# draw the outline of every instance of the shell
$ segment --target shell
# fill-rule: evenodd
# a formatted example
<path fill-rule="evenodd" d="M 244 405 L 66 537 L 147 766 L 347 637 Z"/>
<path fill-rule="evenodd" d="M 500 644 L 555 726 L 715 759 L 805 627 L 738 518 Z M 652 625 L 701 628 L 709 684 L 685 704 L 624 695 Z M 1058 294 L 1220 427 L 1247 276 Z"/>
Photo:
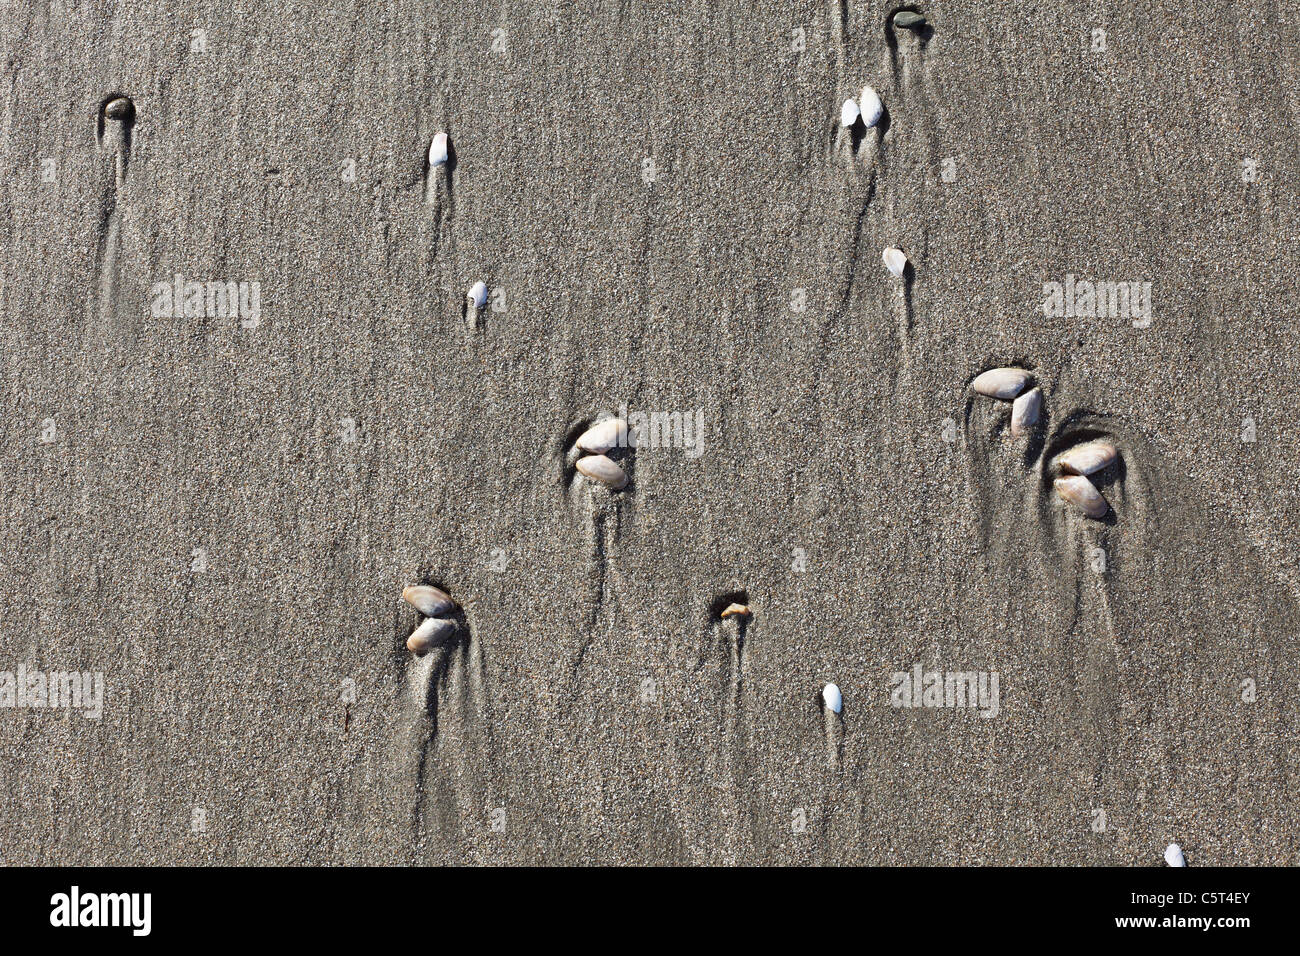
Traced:
<path fill-rule="evenodd" d="M 487 297 L 487 288 L 485 282 L 479 280 L 468 290 L 467 297 L 475 308 L 480 308 L 485 304 Z"/>
<path fill-rule="evenodd" d="M 108 119 L 118 121 L 129 121 L 135 113 L 133 102 L 128 97 L 116 97 L 108 102 L 104 108 L 104 116 Z"/>
<path fill-rule="evenodd" d="M 1014 368 L 997 368 L 983 372 L 972 381 L 971 386 L 977 393 L 1004 400 L 1011 400 L 1020 394 L 1030 377 L 1027 371 Z"/>
<path fill-rule="evenodd" d="M 428 163 L 432 169 L 447 163 L 449 157 L 448 142 L 448 135 L 444 132 L 439 132 L 432 138 L 428 153 Z"/>
<path fill-rule="evenodd" d="M 832 683 L 827 683 L 823 689 L 822 693 L 822 697 L 824 705 L 827 709 L 836 714 L 840 713 L 842 709 L 842 695 L 840 690 L 836 684 Z"/>
<path fill-rule="evenodd" d="M 1013 437 L 1019 437 L 1027 432 L 1038 422 L 1041 408 L 1041 390 L 1037 387 L 1021 395 L 1015 399 L 1012 409 L 1010 430 Z"/>
<path fill-rule="evenodd" d="M 906 268 L 907 262 L 906 256 L 901 250 L 894 247 L 889 247 L 882 251 L 882 260 L 892 275 L 899 278 L 903 277 Z"/>
<path fill-rule="evenodd" d="M 862 121 L 867 128 L 872 128 L 878 123 L 883 113 L 883 105 L 881 99 L 873 88 L 866 85 L 862 90 L 859 99 L 859 107 Z"/>
<path fill-rule="evenodd" d="M 1056 463 L 1064 474 L 1089 475 L 1103 469 L 1116 460 L 1118 453 L 1115 446 L 1103 441 L 1093 441 L 1078 445 L 1057 456 Z"/>
<path fill-rule="evenodd" d="M 576 445 L 580 450 L 596 454 L 602 454 L 611 448 L 628 444 L 628 430 L 626 422 L 620 418 L 608 418 L 597 422 L 585 431 L 577 440 Z"/>
<path fill-rule="evenodd" d="M 454 633 L 456 626 L 454 622 L 446 619 L 431 617 L 422 622 L 410 636 L 406 643 L 407 649 L 418 656 L 422 656 L 435 646 L 445 641 Z"/>
<path fill-rule="evenodd" d="M 1165 862 L 1172 867 L 1186 867 L 1186 861 L 1183 852 L 1178 844 L 1174 843 L 1169 845 L 1166 849 L 1164 855 Z"/>
<path fill-rule="evenodd" d="M 895 14 L 893 18 L 893 22 L 896 27 L 907 29 L 918 29 L 925 25 L 925 16 L 914 11 L 903 10 Z"/>
<path fill-rule="evenodd" d="M 1079 475 L 1055 478 L 1054 486 L 1059 496 L 1077 507 L 1086 515 L 1093 518 L 1101 518 L 1108 512 L 1109 507 L 1105 499 L 1091 482 L 1086 477 Z"/>
<path fill-rule="evenodd" d="M 731 603 L 719 614 L 722 619 L 737 615 L 747 617 L 752 615 L 750 608 L 746 605 L 735 603 Z"/>
<path fill-rule="evenodd" d="M 404 588 L 401 597 L 423 614 L 429 617 L 436 617 L 447 613 L 455 608 L 455 604 L 449 596 L 439 588 L 428 585 L 412 585 Z"/>
<path fill-rule="evenodd" d="M 628 480 L 626 474 L 618 464 L 604 455 L 591 455 L 579 459 L 576 463 L 577 470 L 586 477 L 599 481 L 614 490 L 619 490 L 626 486 Z"/>
<path fill-rule="evenodd" d="M 860 116 L 860 110 L 856 102 L 851 98 L 845 100 L 841 108 L 840 120 L 842 127 L 847 128 L 852 127 L 858 120 Z"/>

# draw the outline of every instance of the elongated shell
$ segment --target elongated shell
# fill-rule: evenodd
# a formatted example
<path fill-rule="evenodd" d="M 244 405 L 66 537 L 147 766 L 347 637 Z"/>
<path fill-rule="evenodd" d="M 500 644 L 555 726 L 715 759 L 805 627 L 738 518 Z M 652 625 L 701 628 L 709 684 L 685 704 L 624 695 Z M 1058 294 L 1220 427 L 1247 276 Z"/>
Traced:
<path fill-rule="evenodd" d="M 1027 432 L 1038 422 L 1041 406 L 1041 391 L 1038 387 L 1016 398 L 1013 404 L 1011 419 L 1011 433 L 1013 437 L 1019 437 Z"/>
<path fill-rule="evenodd" d="M 455 604 L 449 596 L 439 588 L 428 585 L 411 585 L 403 589 L 402 598 L 423 614 L 429 617 L 440 616 L 454 609 Z"/>
<path fill-rule="evenodd" d="M 446 132 L 439 132 L 432 138 L 428 153 L 428 160 L 430 168 L 435 168 L 446 163 L 449 155 L 448 148 L 448 138 Z"/>
<path fill-rule="evenodd" d="M 598 422 L 585 431 L 577 440 L 576 444 L 579 449 L 595 454 L 602 454 L 613 447 L 627 445 L 628 431 L 626 422 L 620 418 L 608 418 Z"/>
<path fill-rule="evenodd" d="M 859 99 L 859 107 L 862 121 L 867 128 L 872 128 L 878 123 L 883 113 L 883 105 L 881 99 L 873 88 L 866 85 L 862 90 Z"/>
<path fill-rule="evenodd" d="M 1165 862 L 1172 867 L 1186 867 L 1186 862 L 1185 857 L 1181 848 L 1178 844 L 1174 843 L 1169 845 L 1164 854 Z"/>
<path fill-rule="evenodd" d="M 736 603 L 729 604 L 719 615 L 723 619 L 733 616 L 742 616 L 747 617 L 752 615 L 749 606 Z"/>
<path fill-rule="evenodd" d="M 856 102 L 852 98 L 844 100 L 841 110 L 840 119 L 842 127 L 847 128 L 851 127 L 858 121 L 860 114 L 860 110 Z"/>
<path fill-rule="evenodd" d="M 626 486 L 628 480 L 626 474 L 619 465 L 605 455 L 591 455 L 579 459 L 576 464 L 577 470 L 586 477 L 599 481 L 614 490 L 619 490 Z"/>
<path fill-rule="evenodd" d="M 904 10 L 894 14 L 893 21 L 896 27 L 907 29 L 919 29 L 925 25 L 925 16 L 913 11 L 908 11 Z"/>
<path fill-rule="evenodd" d="M 1087 477 L 1078 475 L 1055 478 L 1054 487 L 1060 497 L 1079 508 L 1085 515 L 1094 518 L 1101 518 L 1108 512 L 1109 507 L 1105 499 Z"/>
<path fill-rule="evenodd" d="M 907 260 L 905 255 L 901 250 L 894 247 L 889 247 L 882 251 L 882 260 L 891 274 L 899 278 L 903 277 L 906 268 Z"/>
<path fill-rule="evenodd" d="M 442 618 L 426 618 L 410 636 L 406 642 L 408 650 L 421 657 L 434 647 L 450 638 L 457 627 L 453 621 Z"/>
<path fill-rule="evenodd" d="M 1118 452 L 1115 446 L 1103 441 L 1093 441 L 1076 446 L 1059 455 L 1056 460 L 1059 468 L 1066 474 L 1090 475 L 1105 468 L 1116 460 Z"/>
<path fill-rule="evenodd" d="M 836 714 L 840 713 L 842 709 L 842 695 L 840 690 L 835 683 L 829 683 L 823 688 L 822 697 L 824 705 L 827 709 Z"/>
<path fill-rule="evenodd" d="M 1004 400 L 1012 400 L 1022 391 L 1030 376 L 1025 370 L 1013 368 L 998 368 L 989 370 L 979 375 L 972 381 L 971 386 L 977 393 Z"/>

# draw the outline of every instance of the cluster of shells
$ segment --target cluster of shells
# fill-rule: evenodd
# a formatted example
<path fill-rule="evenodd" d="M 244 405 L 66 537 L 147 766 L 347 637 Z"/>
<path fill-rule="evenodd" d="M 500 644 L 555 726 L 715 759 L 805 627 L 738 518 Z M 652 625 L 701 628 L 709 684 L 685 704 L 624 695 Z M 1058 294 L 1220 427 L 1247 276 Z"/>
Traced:
<path fill-rule="evenodd" d="M 447 616 L 456 610 L 456 605 L 444 591 L 431 585 L 410 585 L 403 589 L 402 598 L 427 617 L 410 636 L 406 643 L 407 649 L 417 656 L 424 656 L 433 648 L 449 641 L 456 632 L 456 622 Z"/>
<path fill-rule="evenodd" d="M 583 455 L 576 460 L 575 467 L 579 473 L 616 491 L 623 489 L 627 484 L 628 478 L 622 467 L 606 454 L 616 447 L 635 447 L 635 433 L 630 433 L 626 421 L 620 418 L 614 417 L 601 420 L 585 431 L 576 441 L 576 447 Z"/>
<path fill-rule="evenodd" d="M 1037 387 L 1024 391 L 1031 378 L 1029 371 L 1017 368 L 997 368 L 986 371 L 975 378 L 970 386 L 978 393 L 997 400 L 1012 402 L 1010 430 L 1014 439 L 1026 434 L 1037 424 L 1041 412 L 1042 396 L 1041 389 Z"/>
<path fill-rule="evenodd" d="M 1079 444 L 1058 455 L 1053 462 L 1058 476 L 1054 479 L 1054 488 L 1059 496 L 1076 507 L 1084 514 L 1095 519 L 1103 518 L 1109 511 L 1108 503 L 1089 477 L 1103 471 L 1118 460 L 1118 452 L 1115 446 L 1107 442 L 1098 440 Z"/>

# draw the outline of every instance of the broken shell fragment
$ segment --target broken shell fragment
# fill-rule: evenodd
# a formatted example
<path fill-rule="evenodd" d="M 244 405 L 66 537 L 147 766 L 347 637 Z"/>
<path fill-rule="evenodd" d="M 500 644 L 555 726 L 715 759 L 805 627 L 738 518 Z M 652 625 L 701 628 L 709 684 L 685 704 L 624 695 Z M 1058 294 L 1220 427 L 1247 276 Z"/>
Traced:
<path fill-rule="evenodd" d="M 471 303 L 476 308 L 480 308 L 485 304 L 487 297 L 487 288 L 485 282 L 479 280 L 468 290 L 467 297 Z"/>
<path fill-rule="evenodd" d="M 134 114 L 134 105 L 128 97 L 116 97 L 108 102 L 104 108 L 104 115 L 107 119 L 124 122 L 130 120 Z"/>
<path fill-rule="evenodd" d="M 824 705 L 827 709 L 836 714 L 840 713 L 842 709 L 842 695 L 840 690 L 835 683 L 829 683 L 823 688 L 822 697 Z"/>
<path fill-rule="evenodd" d="M 862 121 L 867 128 L 872 128 L 878 123 L 883 113 L 883 105 L 881 99 L 873 88 L 866 85 L 862 90 L 859 99 L 859 107 Z"/>
<path fill-rule="evenodd" d="M 1015 399 L 1012 409 L 1010 429 L 1013 437 L 1019 437 L 1029 431 L 1038 421 L 1041 408 L 1041 390 L 1037 387 L 1021 395 Z"/>
<path fill-rule="evenodd" d="M 998 368 L 986 371 L 978 376 L 972 381 L 971 386 L 977 393 L 1004 400 L 1012 400 L 1022 391 L 1030 376 L 1025 370 L 1013 368 Z"/>
<path fill-rule="evenodd" d="M 748 617 L 752 615 L 750 608 L 746 605 L 735 603 L 731 603 L 721 612 L 720 617 L 723 619 L 733 616 L 739 616 Z"/>
<path fill-rule="evenodd" d="M 1054 486 L 1059 496 L 1077 507 L 1086 515 L 1093 518 L 1101 518 L 1108 512 L 1109 507 L 1105 499 L 1091 482 L 1081 474 L 1055 478 Z"/>
<path fill-rule="evenodd" d="M 423 614 L 429 617 L 435 617 L 445 614 L 454 608 L 455 604 L 449 596 L 439 588 L 428 585 L 412 585 L 404 588 L 401 597 Z"/>
<path fill-rule="evenodd" d="M 1178 844 L 1174 843 L 1169 845 L 1165 851 L 1164 856 L 1165 862 L 1172 867 L 1186 867 L 1186 861 L 1183 852 Z"/>
<path fill-rule="evenodd" d="M 605 455 L 590 455 L 579 459 L 576 463 L 577 470 L 586 477 L 599 481 L 614 490 L 619 490 L 626 486 L 628 480 L 626 474 L 619 465 Z"/>
<path fill-rule="evenodd" d="M 445 641 L 454 633 L 456 626 L 453 621 L 441 618 L 426 618 L 410 636 L 406 643 L 407 649 L 421 657 L 435 646 Z"/>
<path fill-rule="evenodd" d="M 925 16 L 914 11 L 903 10 L 895 14 L 893 18 L 893 22 L 896 27 L 907 29 L 918 29 L 925 25 Z"/>
<path fill-rule="evenodd" d="M 904 275 L 907 263 L 906 255 L 899 249 L 892 247 L 888 247 L 882 253 L 882 260 L 890 273 L 896 277 L 900 278 Z"/>
<path fill-rule="evenodd" d="M 580 450 L 596 454 L 601 454 L 616 446 L 628 445 L 628 430 L 626 422 L 620 418 L 608 418 L 599 421 L 586 430 L 577 440 L 576 445 Z"/>
<path fill-rule="evenodd" d="M 851 127 L 858 121 L 860 114 L 860 110 L 856 102 L 852 98 L 844 100 L 841 110 L 840 119 L 842 127 L 847 128 Z"/>
<path fill-rule="evenodd" d="M 1106 442 L 1094 441 L 1084 443 L 1074 447 L 1059 455 L 1056 460 L 1059 467 L 1065 474 L 1090 475 L 1107 467 L 1117 459 L 1117 448 Z"/>
<path fill-rule="evenodd" d="M 428 163 L 431 168 L 435 168 L 444 164 L 448 161 L 449 154 L 448 149 L 448 138 L 446 132 L 439 132 L 432 138 L 428 153 Z"/>

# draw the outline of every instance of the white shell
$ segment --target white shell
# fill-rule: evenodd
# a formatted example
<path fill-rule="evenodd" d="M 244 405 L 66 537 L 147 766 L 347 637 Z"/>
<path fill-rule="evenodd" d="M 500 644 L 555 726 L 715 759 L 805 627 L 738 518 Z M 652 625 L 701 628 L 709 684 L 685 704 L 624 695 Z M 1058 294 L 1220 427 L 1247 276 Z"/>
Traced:
<path fill-rule="evenodd" d="M 627 444 L 628 430 L 626 422 L 619 418 L 608 418 L 598 422 L 585 431 L 577 440 L 576 444 L 579 449 L 595 454 L 602 454 L 611 448 Z"/>
<path fill-rule="evenodd" d="M 401 597 L 427 617 L 435 617 L 446 613 L 454 608 L 455 604 L 447 594 L 440 589 L 429 585 L 412 585 L 403 589 Z"/>
<path fill-rule="evenodd" d="M 906 256 L 901 250 L 894 247 L 889 247 L 882 251 L 882 261 L 893 276 L 901 278 L 904 274 L 907 262 Z"/>
<path fill-rule="evenodd" d="M 622 489 L 627 483 L 627 475 L 618 464 L 604 455 L 591 455 L 579 459 L 576 464 L 577 470 L 586 477 L 599 481 L 614 490 Z"/>
<path fill-rule="evenodd" d="M 844 100 L 841 110 L 840 119 L 842 127 L 847 128 L 851 127 L 858 121 L 860 114 L 860 110 L 856 102 L 852 98 Z"/>
<path fill-rule="evenodd" d="M 1174 843 L 1169 845 L 1165 851 L 1164 856 L 1165 862 L 1172 867 L 1186 867 L 1186 861 L 1183 852 L 1178 844 Z"/>
<path fill-rule="evenodd" d="M 737 615 L 747 617 L 751 616 L 752 612 L 748 606 L 737 603 L 731 603 L 721 612 L 720 617 L 723 619 Z"/>
<path fill-rule="evenodd" d="M 1077 507 L 1085 514 L 1093 518 L 1101 518 L 1109 511 L 1108 503 L 1088 478 L 1080 475 L 1058 477 L 1053 484 L 1059 496 Z"/>
<path fill-rule="evenodd" d="M 1038 422 L 1041 406 L 1041 391 L 1038 387 L 1016 398 L 1013 404 L 1010 429 L 1013 437 L 1019 437 L 1027 432 Z"/>
<path fill-rule="evenodd" d="M 428 161 L 431 168 L 439 167 L 448 161 L 448 138 L 446 132 L 439 132 L 432 138 L 428 153 Z"/>
<path fill-rule="evenodd" d="M 487 295 L 487 288 L 485 282 L 479 281 L 474 284 L 468 291 L 467 296 L 475 308 L 481 308 L 486 301 Z"/>
<path fill-rule="evenodd" d="M 971 386 L 977 393 L 1004 400 L 1012 400 L 1022 391 L 1030 376 L 1025 370 L 1013 368 L 998 368 L 989 370 L 979 375 L 972 381 Z"/>
<path fill-rule="evenodd" d="M 881 99 L 873 88 L 866 85 L 861 92 L 859 99 L 859 107 L 863 123 L 868 128 L 874 127 L 879 121 L 883 112 L 883 105 Z"/>
<path fill-rule="evenodd" d="M 1093 441 L 1078 445 L 1057 456 L 1057 463 L 1061 470 L 1067 474 L 1088 475 L 1101 470 L 1116 460 L 1118 452 L 1114 445 L 1100 441 Z"/>
<path fill-rule="evenodd" d="M 835 683 L 829 683 L 823 688 L 822 697 L 825 707 L 832 712 L 836 714 L 840 713 L 842 709 L 842 695 L 840 690 Z"/>
<path fill-rule="evenodd" d="M 456 625 L 453 621 L 441 618 L 428 618 L 411 634 L 406 643 L 407 649 L 419 656 L 424 655 L 436 645 L 444 641 L 454 633 Z"/>

